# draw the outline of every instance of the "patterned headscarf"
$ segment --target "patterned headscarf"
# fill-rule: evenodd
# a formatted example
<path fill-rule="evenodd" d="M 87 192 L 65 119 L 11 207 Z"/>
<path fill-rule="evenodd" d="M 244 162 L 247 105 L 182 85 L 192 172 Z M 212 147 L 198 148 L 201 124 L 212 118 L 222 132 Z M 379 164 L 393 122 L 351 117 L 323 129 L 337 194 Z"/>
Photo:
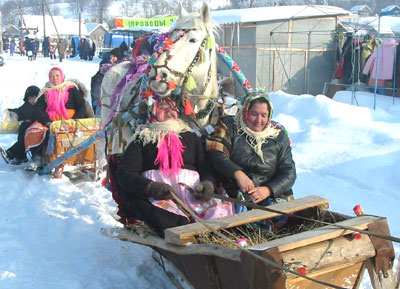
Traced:
<path fill-rule="evenodd" d="M 264 99 L 267 101 L 269 108 L 269 115 L 268 119 L 271 120 L 272 118 L 273 112 L 273 108 L 272 103 L 269 98 L 268 95 L 262 92 L 253 92 L 249 94 L 242 100 L 243 105 L 242 110 L 242 112 L 243 120 L 247 119 L 248 115 L 248 112 L 253 102 L 257 99 Z"/>
<path fill-rule="evenodd" d="M 168 97 L 164 97 L 156 100 L 149 108 L 148 113 L 149 121 L 152 123 L 157 121 L 156 117 L 159 106 L 162 102 L 165 102 L 169 104 L 173 109 L 178 111 L 176 105 L 172 99 Z"/>
<path fill-rule="evenodd" d="M 283 126 L 276 122 L 271 120 L 273 112 L 272 102 L 264 92 L 252 92 L 245 97 L 242 101 L 243 105 L 234 119 L 237 135 L 245 138 L 247 143 L 260 158 L 262 162 L 265 162 L 262 147 L 266 143 L 271 139 L 276 139 L 281 131 L 285 131 Z M 264 130 L 260 132 L 256 132 L 249 129 L 245 123 L 251 106 L 254 101 L 261 98 L 265 99 L 269 106 L 269 120 Z M 206 141 L 206 151 L 219 151 L 224 153 L 229 157 L 230 157 L 232 146 L 232 139 L 227 126 L 223 121 L 219 120 L 218 124 L 214 132 Z"/>

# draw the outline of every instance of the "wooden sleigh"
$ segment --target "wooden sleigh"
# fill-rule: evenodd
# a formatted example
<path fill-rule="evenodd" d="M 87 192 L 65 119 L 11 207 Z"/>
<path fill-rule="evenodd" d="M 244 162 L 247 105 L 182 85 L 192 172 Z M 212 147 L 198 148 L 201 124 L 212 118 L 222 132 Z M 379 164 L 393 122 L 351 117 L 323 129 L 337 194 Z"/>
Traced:
<path fill-rule="evenodd" d="M 388 232 L 387 222 L 385 218 L 376 216 L 365 216 L 351 217 L 336 213 L 328 210 L 329 202 L 317 196 L 310 196 L 285 203 L 276 204 L 268 207 L 285 213 L 312 218 L 322 216 L 324 221 L 332 224 L 320 227 L 252 246 L 246 249 L 230 248 L 218 245 L 197 244 L 197 236 L 211 231 L 200 223 L 195 223 L 165 230 L 165 239 L 144 232 L 139 228 L 128 229 L 122 228 L 101 229 L 103 234 L 110 237 L 151 247 L 175 266 L 193 288 L 217 288 L 221 289 L 264 288 L 313 289 L 332 288 L 326 284 L 331 284 L 339 288 L 358 288 L 362 279 L 364 272 L 368 271 L 374 289 L 394 289 L 394 278 L 391 268 L 386 278 L 376 275 L 374 268 L 375 259 L 380 248 L 375 247 L 372 237 L 362 233 L 360 239 L 353 237 L 354 231 L 342 228 L 347 226 L 360 230 L 372 231 L 377 227 L 386 227 Z M 258 221 L 273 218 L 280 214 L 255 209 L 231 216 L 213 220 L 207 223 L 215 229 L 231 228 Z M 254 257 L 254 253 L 268 259 L 268 264 Z M 290 269 L 292 273 L 301 272 L 305 275 L 289 273 L 285 270 L 280 270 L 279 266 Z M 392 242 L 387 240 L 389 247 L 393 250 Z M 316 283 L 313 279 L 325 284 Z M 278 267 L 270 266 L 277 263 Z"/>
<path fill-rule="evenodd" d="M 50 141 L 52 144 L 52 153 L 48 155 L 49 164 L 56 163 L 55 160 L 61 160 L 51 170 L 52 175 L 57 178 L 61 177 L 64 171 L 74 172 L 75 171 L 91 171 L 93 179 L 97 180 L 101 169 L 98 158 L 99 152 L 98 144 L 94 142 L 86 146 L 82 146 L 83 143 L 89 139 L 87 138 L 100 131 L 100 120 L 95 118 L 88 118 L 86 119 L 72 119 L 52 122 L 50 129 Z M 79 150 L 74 154 L 69 154 L 72 148 L 76 148 Z"/>

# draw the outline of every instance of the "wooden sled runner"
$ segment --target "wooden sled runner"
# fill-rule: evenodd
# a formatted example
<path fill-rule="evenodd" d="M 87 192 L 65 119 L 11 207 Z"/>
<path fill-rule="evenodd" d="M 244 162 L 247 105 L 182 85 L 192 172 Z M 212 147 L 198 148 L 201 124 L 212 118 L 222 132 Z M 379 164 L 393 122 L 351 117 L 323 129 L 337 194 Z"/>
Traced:
<path fill-rule="evenodd" d="M 336 213 L 328 210 L 329 202 L 317 196 L 310 196 L 285 203 L 276 204 L 268 207 L 283 212 L 311 218 L 322 215 L 324 221 L 329 221 L 333 225 L 327 225 L 252 246 L 247 249 L 277 264 L 296 272 L 301 272 L 298 268 L 304 268 L 302 274 L 309 278 L 337 286 L 331 288 L 358 288 L 364 273 L 367 268 L 374 289 L 394 289 L 394 279 L 391 268 L 386 278 L 375 273 L 374 266 L 377 254 L 382 248 L 378 247 L 371 236 L 362 234 L 360 239 L 353 237 L 354 231 L 341 228 L 335 225 L 347 226 L 361 230 L 372 231 L 376 228 L 386 227 L 388 232 L 387 219 L 376 216 L 365 216 L 351 217 Z M 245 250 L 209 244 L 197 244 L 198 236 L 210 231 L 199 222 L 165 230 L 165 239 L 144 232 L 139 228 L 128 229 L 122 228 L 101 229 L 103 234 L 113 238 L 149 246 L 159 253 L 176 266 L 194 288 L 216 288 L 223 289 L 262 288 L 319 289 L 332 287 L 278 269 L 265 263 L 254 257 Z M 258 210 L 252 210 L 247 212 L 209 221 L 214 229 L 230 228 L 274 217 L 279 214 Z M 392 243 L 388 241 L 389 250 L 393 250 Z"/>

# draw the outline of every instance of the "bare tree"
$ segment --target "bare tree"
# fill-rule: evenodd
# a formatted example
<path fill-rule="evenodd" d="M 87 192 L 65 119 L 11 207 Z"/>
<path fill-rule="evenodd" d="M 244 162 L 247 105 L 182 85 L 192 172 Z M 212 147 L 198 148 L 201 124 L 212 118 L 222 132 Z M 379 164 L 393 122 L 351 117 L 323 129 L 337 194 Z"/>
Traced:
<path fill-rule="evenodd" d="M 199 1 L 191 0 L 173 0 L 172 3 L 171 7 L 173 8 L 173 13 L 174 15 L 178 15 L 179 13 L 179 8 L 180 2 L 184 8 L 189 12 L 193 12 L 199 9 L 196 8 L 196 2 L 198 2 Z"/>
<path fill-rule="evenodd" d="M 10 0 L 3 3 L 3 5 L 1 5 L 0 10 L 2 14 L 2 19 L 3 25 L 11 24 L 15 24 L 14 25 L 18 23 L 19 17 L 18 5 L 16 1 L 14 1 Z"/>
<path fill-rule="evenodd" d="M 121 9 L 123 11 L 123 15 L 129 17 L 139 17 L 143 16 L 139 7 L 139 2 L 138 0 L 134 0 L 132 1 L 128 1 L 123 3 Z"/>
<path fill-rule="evenodd" d="M 74 0 L 72 1 L 71 1 L 69 5 L 70 5 L 70 11 L 75 14 L 77 15 L 82 12 L 84 12 L 86 7 L 87 7 L 88 1 L 84 0 Z"/>
<path fill-rule="evenodd" d="M 173 10 L 172 6 L 168 1 L 164 0 L 149 0 L 143 2 L 143 10 L 146 18 L 147 17 L 151 17 L 159 15 L 172 14 Z"/>
<path fill-rule="evenodd" d="M 94 6 L 95 10 L 95 15 L 99 23 L 103 23 L 108 15 L 107 14 L 108 8 L 110 4 L 110 0 L 96 0 L 98 1 L 94 1 L 96 6 Z"/>

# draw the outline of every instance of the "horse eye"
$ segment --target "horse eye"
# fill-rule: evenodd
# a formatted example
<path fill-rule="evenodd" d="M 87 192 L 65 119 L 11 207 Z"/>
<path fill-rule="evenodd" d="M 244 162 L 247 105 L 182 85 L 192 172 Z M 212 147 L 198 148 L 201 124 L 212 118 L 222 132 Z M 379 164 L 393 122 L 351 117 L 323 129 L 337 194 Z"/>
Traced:
<path fill-rule="evenodd" d="M 193 38 L 189 39 L 189 42 L 192 43 L 196 43 L 197 41 L 197 39 Z"/>

